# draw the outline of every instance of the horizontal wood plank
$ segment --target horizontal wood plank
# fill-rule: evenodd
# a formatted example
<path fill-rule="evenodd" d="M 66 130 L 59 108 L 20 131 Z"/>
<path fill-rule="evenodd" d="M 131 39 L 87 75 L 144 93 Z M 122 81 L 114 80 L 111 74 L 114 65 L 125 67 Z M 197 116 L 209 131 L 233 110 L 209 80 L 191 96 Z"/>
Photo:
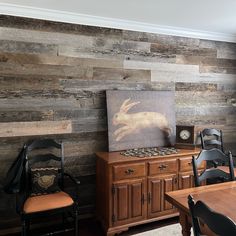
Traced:
<path fill-rule="evenodd" d="M 72 126 L 71 121 L 65 121 L 45 121 L 25 122 L 5 122 L 7 123 L 1 122 L 0 125 L 0 137 L 7 137 L 26 136 L 45 135 L 52 134 L 56 134 L 71 133 L 72 131 Z"/>

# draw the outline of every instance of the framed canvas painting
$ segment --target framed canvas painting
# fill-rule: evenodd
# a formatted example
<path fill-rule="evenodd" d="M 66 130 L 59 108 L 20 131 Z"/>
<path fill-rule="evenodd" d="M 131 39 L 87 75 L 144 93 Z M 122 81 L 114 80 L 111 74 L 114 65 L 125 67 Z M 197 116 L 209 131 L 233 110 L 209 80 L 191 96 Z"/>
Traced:
<path fill-rule="evenodd" d="M 106 93 L 108 122 L 108 129 L 109 151 L 113 151 L 124 150 L 134 148 L 171 146 L 175 143 L 175 128 L 176 124 L 175 119 L 174 92 L 172 91 L 131 91 L 107 90 Z"/>

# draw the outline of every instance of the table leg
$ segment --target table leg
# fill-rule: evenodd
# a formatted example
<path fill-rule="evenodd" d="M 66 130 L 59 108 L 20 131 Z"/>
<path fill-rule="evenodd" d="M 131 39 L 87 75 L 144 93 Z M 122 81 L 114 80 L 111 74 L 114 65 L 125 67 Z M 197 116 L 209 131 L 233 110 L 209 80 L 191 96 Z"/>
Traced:
<path fill-rule="evenodd" d="M 190 222 L 189 221 L 188 216 L 185 212 L 181 211 L 180 210 L 180 214 L 179 218 L 182 229 L 182 235 L 185 236 L 190 236 L 191 234 L 191 228 L 192 226 Z"/>

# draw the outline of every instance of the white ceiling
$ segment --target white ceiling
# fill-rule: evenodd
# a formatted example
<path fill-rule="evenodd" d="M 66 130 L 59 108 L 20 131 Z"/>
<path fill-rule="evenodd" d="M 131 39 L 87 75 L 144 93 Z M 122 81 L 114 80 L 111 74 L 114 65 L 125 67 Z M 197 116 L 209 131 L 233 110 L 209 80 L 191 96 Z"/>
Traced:
<path fill-rule="evenodd" d="M 196 37 L 209 38 L 236 42 L 236 0 L 117 0 L 55 0 L 4 0 L 0 0 L 0 12 L 4 14 L 18 15 L 44 19 L 86 24 L 91 25 L 138 30 L 150 32 L 155 32 Z"/>

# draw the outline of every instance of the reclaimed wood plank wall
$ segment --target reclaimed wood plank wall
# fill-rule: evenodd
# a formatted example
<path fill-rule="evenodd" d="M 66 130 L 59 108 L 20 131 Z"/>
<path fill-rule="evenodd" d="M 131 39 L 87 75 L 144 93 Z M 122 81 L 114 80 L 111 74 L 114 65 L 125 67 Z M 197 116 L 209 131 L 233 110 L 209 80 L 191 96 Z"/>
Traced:
<path fill-rule="evenodd" d="M 7 16 L 0 16 L 0 121 L 6 129 L 19 126 L 18 135 L 7 136 L 1 135 L 0 142 L 0 184 L 4 184 L 4 176 L 25 141 L 34 138 L 33 133 L 29 136 L 28 130 L 24 130 L 25 125 L 30 127 L 32 121 L 45 123 L 49 130 L 47 134 L 51 134 L 52 127 L 48 125 L 48 121 L 57 122 L 70 121 L 72 126 L 71 133 L 39 136 L 40 137 L 51 137 L 64 142 L 65 150 L 66 169 L 76 176 L 88 177 L 89 181 L 81 186 L 82 206 L 94 206 L 95 151 L 107 151 L 107 132 L 105 90 L 109 89 L 138 90 L 175 90 L 176 100 L 176 119 L 178 124 L 195 124 L 199 130 L 205 127 L 215 127 L 223 130 L 226 147 L 233 149 L 235 153 L 236 127 L 235 115 L 236 105 L 236 44 L 230 43 L 172 36 L 95 27 Z M 6 214 L 13 218 L 14 206 L 12 198 L 0 192 L 0 215 Z"/>

